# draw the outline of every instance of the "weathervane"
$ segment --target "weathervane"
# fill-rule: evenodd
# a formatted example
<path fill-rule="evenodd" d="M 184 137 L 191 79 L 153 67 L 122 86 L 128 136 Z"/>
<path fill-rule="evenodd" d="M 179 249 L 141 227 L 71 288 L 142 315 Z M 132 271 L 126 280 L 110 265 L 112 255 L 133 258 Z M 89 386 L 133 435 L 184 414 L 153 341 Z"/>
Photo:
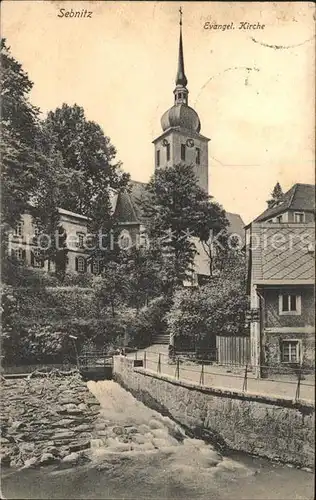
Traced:
<path fill-rule="evenodd" d="M 182 26 L 182 16 L 183 12 L 182 14 L 182 9 L 180 6 L 179 10 L 180 16 L 180 24 L 179 22 L 180 26 Z"/>

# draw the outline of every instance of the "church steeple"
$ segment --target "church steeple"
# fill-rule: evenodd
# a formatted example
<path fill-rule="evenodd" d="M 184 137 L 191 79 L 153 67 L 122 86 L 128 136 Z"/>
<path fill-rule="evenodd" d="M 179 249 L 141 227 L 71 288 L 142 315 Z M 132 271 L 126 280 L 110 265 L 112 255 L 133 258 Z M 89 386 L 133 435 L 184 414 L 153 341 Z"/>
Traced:
<path fill-rule="evenodd" d="M 176 86 L 174 90 L 174 104 L 162 115 L 161 120 L 162 134 L 153 141 L 155 146 L 155 168 L 168 168 L 169 166 L 183 164 L 192 165 L 200 186 L 208 194 L 208 138 L 200 134 L 201 126 L 199 117 L 195 110 L 188 105 L 188 98 L 187 79 L 185 74 L 182 31 L 182 9 L 180 8 L 180 14 L 178 64 L 175 82 Z"/>
<path fill-rule="evenodd" d="M 183 49 L 182 32 L 182 11 L 181 6 L 179 10 L 180 16 L 180 23 L 179 21 L 180 27 L 179 47 L 178 60 L 178 66 L 176 78 L 176 87 L 174 91 L 175 99 L 175 104 L 188 104 L 188 91 L 186 87 L 188 82 L 185 74 L 184 63 Z"/>

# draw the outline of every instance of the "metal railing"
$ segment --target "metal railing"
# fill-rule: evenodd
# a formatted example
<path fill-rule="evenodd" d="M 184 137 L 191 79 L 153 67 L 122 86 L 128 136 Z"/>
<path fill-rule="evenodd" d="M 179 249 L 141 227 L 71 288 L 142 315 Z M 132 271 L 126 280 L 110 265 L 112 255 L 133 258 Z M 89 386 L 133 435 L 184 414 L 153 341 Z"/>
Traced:
<path fill-rule="evenodd" d="M 211 364 L 209 360 L 198 359 L 194 362 L 184 360 L 179 356 L 170 357 L 168 354 L 147 350 L 142 353 L 135 353 L 135 359 L 138 367 L 141 359 L 143 368 L 149 371 L 167 375 L 179 380 L 186 380 L 199 384 L 200 386 L 241 391 L 247 393 L 268 396 L 291 398 L 297 402 L 302 399 L 311 401 L 315 399 L 314 392 L 315 386 L 314 369 L 301 366 L 286 367 L 269 365 L 252 365 L 248 363 L 244 365 L 236 364 Z M 262 374 L 264 371 L 266 375 L 262 378 L 257 374 Z"/>

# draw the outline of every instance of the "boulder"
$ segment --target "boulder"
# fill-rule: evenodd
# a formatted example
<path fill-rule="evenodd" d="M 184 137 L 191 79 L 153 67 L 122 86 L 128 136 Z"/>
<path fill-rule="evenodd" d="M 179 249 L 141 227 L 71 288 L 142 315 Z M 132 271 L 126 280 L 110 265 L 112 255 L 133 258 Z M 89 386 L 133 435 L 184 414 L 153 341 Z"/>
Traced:
<path fill-rule="evenodd" d="M 56 441 L 54 440 L 70 439 L 75 436 L 75 433 L 73 431 L 67 430 L 69 431 L 64 431 L 56 432 L 52 437 L 53 440 Z"/>
<path fill-rule="evenodd" d="M 149 425 L 150 429 L 159 429 L 164 428 L 164 427 L 163 423 L 157 420 L 153 419 L 152 418 L 149 422 Z"/>
<path fill-rule="evenodd" d="M 113 433 L 117 435 L 121 435 L 124 434 L 124 427 L 120 426 L 116 426 L 111 429 Z"/>
<path fill-rule="evenodd" d="M 91 447 L 91 443 L 90 440 L 80 440 L 82 441 L 78 441 L 71 443 L 68 447 L 69 451 L 72 452 L 76 452 L 87 449 Z"/>
<path fill-rule="evenodd" d="M 88 431 L 90 430 L 90 426 L 86 424 L 83 424 L 79 425 L 73 428 L 73 431 L 76 432 L 83 432 Z"/>
<path fill-rule="evenodd" d="M 86 411 L 88 408 L 86 404 L 82 403 L 81 402 L 78 406 L 78 410 L 79 409 L 82 411 Z"/>
<path fill-rule="evenodd" d="M 64 464 L 68 464 L 73 465 L 78 463 L 80 459 L 80 457 L 79 453 L 73 452 L 67 455 L 62 459 L 62 463 Z"/>
<path fill-rule="evenodd" d="M 57 421 L 50 424 L 52 428 L 59 427 L 68 427 L 76 421 L 74 419 L 66 418 L 64 419 L 57 420 Z"/>
<path fill-rule="evenodd" d="M 22 453 L 31 453 L 33 452 L 35 447 L 35 443 L 31 442 L 27 443 L 23 442 L 24 443 L 19 443 L 19 451 Z"/>
<path fill-rule="evenodd" d="M 48 465 L 56 462 L 56 457 L 51 453 L 43 453 L 40 459 L 40 465 Z"/>
<path fill-rule="evenodd" d="M 136 427 L 132 426 L 125 426 L 125 431 L 129 434 L 134 434 L 138 433 L 138 429 Z"/>
<path fill-rule="evenodd" d="M 104 422 L 99 422 L 95 424 L 95 429 L 98 431 L 102 431 L 106 429 L 107 428 L 107 424 Z"/>
<path fill-rule="evenodd" d="M 77 407 L 73 408 L 68 408 L 66 412 L 69 415 L 78 415 L 82 414 L 82 410 Z"/>

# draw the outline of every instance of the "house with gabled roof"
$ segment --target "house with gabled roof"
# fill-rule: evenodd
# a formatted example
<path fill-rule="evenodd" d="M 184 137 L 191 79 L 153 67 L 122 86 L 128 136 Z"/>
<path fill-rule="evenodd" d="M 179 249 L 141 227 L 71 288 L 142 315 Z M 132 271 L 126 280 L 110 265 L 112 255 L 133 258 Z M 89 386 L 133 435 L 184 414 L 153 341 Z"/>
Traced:
<path fill-rule="evenodd" d="M 246 247 L 248 278 L 248 291 L 250 298 L 251 363 L 255 366 L 265 366 L 275 370 L 280 369 L 283 373 L 286 368 L 298 366 L 310 367 L 315 365 L 315 314 L 314 309 L 315 259 L 314 186 L 296 183 L 276 206 L 270 207 L 246 227 Z M 257 369 L 259 376 L 262 371 Z M 283 216 L 281 220 L 276 218 Z"/>
<path fill-rule="evenodd" d="M 255 223 L 260 222 L 267 222 L 271 223 L 275 222 L 280 223 L 309 223 L 315 221 L 315 186 L 310 184 L 296 183 L 278 200 L 271 205 L 261 214 L 254 220 Z"/>

